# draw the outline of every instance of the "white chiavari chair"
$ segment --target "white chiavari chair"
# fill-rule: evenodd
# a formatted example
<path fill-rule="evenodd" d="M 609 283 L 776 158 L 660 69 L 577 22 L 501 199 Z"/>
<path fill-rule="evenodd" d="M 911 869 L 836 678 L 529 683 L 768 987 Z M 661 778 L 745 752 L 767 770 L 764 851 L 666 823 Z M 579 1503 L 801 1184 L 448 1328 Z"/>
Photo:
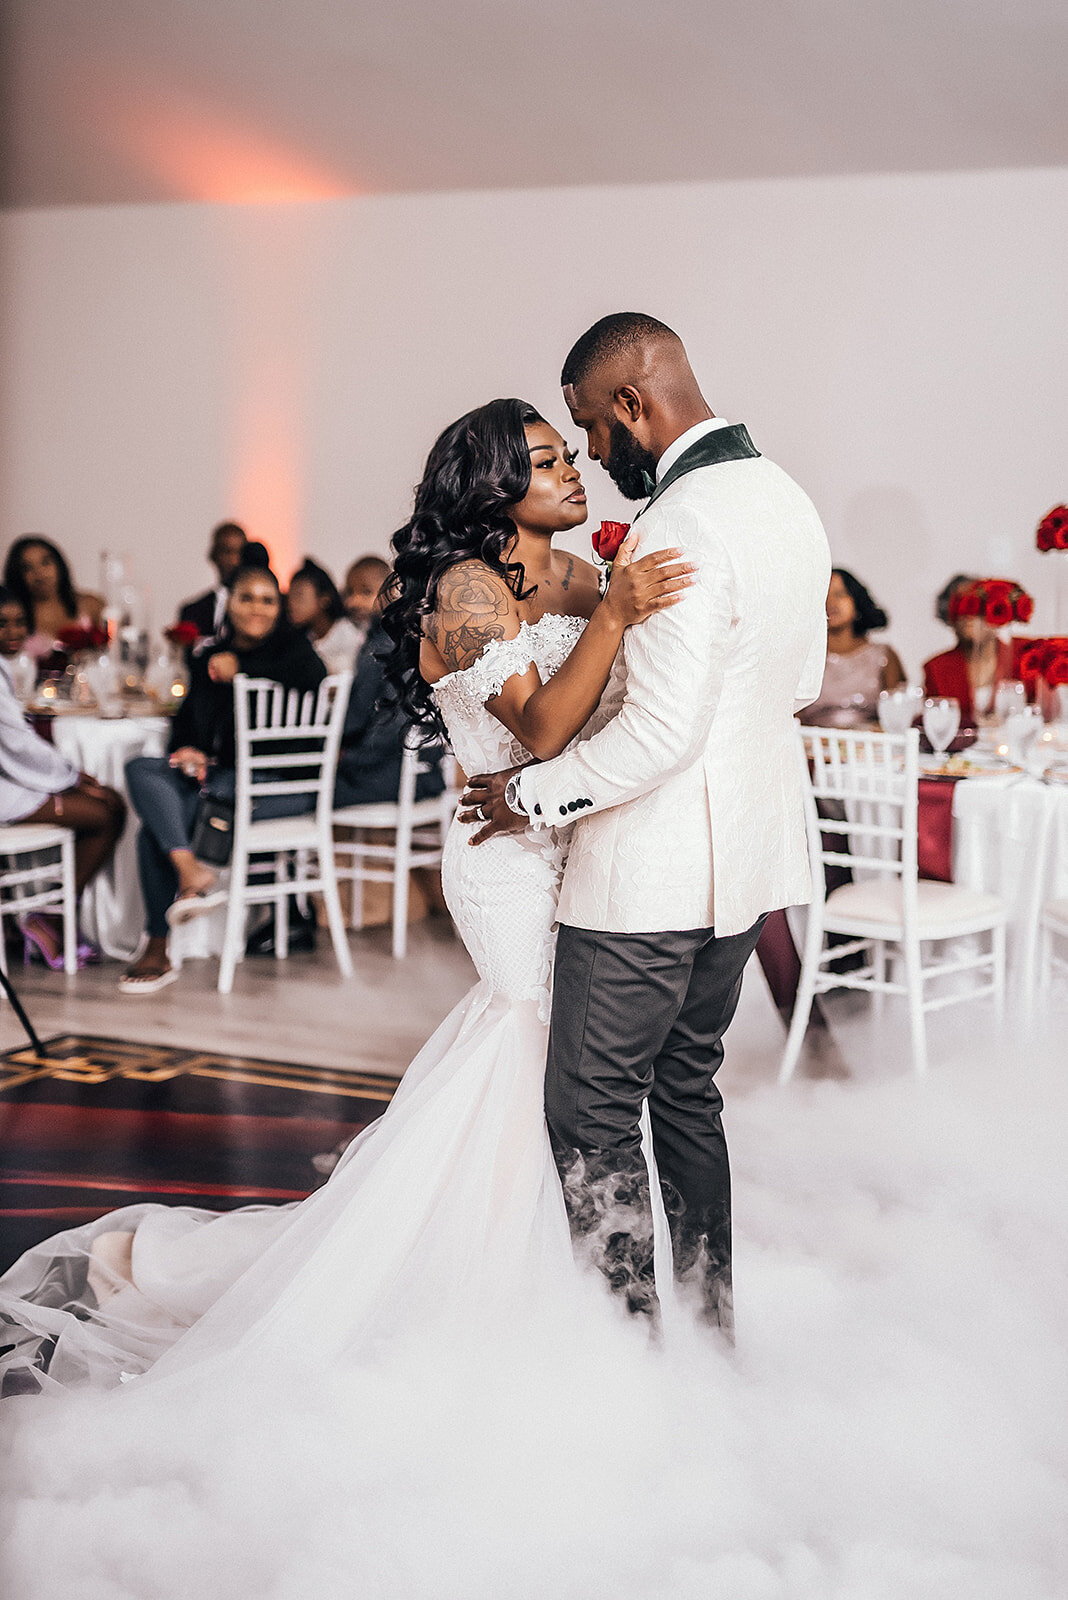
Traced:
<path fill-rule="evenodd" d="M 900 736 L 805 727 L 799 729 L 798 758 L 803 773 L 807 833 L 813 881 L 798 994 L 779 1077 L 785 1083 L 796 1067 L 814 995 L 842 987 L 873 993 L 878 1004 L 885 995 L 903 995 L 908 1005 L 913 1066 L 920 1076 L 927 1069 L 926 1014 L 951 1004 L 991 995 L 1000 1009 L 1004 995 L 1006 910 L 1000 898 L 952 884 L 918 878 L 918 730 Z M 963 946 L 925 962 L 925 944 L 989 934 L 989 949 Z M 964 990 L 927 996 L 928 983 L 968 971 L 976 972 L 976 982 Z M 849 866 L 855 880 L 834 890 L 824 900 L 824 866 Z M 867 960 L 854 971 L 830 972 L 826 964 L 856 952 Z M 888 947 L 900 955 L 904 978 L 895 982 L 888 974 Z M 827 933 L 843 935 L 848 942 L 825 946 Z"/>
<path fill-rule="evenodd" d="M 1039 922 L 1039 951 L 1038 955 L 1039 985 L 1043 994 L 1048 995 L 1051 988 L 1055 972 L 1068 976 L 1068 899 L 1046 901 L 1042 909 Z"/>
<path fill-rule="evenodd" d="M 22 916 L 32 910 L 59 909 L 63 920 L 63 969 L 68 974 L 77 973 L 77 927 L 73 830 L 45 824 L 10 824 L 0 828 L 0 969 L 7 973 L 3 920 L 5 916 Z"/>
<path fill-rule="evenodd" d="M 283 960 L 288 952 L 288 906 L 291 895 L 321 893 L 337 963 L 344 978 L 352 977 L 352 966 L 339 896 L 333 849 L 332 800 L 341 735 L 353 674 L 347 672 L 327 677 L 316 690 L 301 693 L 268 680 L 235 676 L 234 690 L 237 755 L 235 815 L 228 907 L 218 986 L 220 993 L 231 992 L 236 964 L 244 952 L 246 913 L 251 904 L 274 904 L 276 957 Z M 305 815 L 253 821 L 255 799 L 274 795 L 306 795 L 315 807 Z"/>
<path fill-rule="evenodd" d="M 411 730 L 405 740 L 397 800 L 338 808 L 333 814 L 334 827 L 356 832 L 356 838 L 335 838 L 335 850 L 341 861 L 337 868 L 338 879 L 353 883 L 352 924 L 358 926 L 362 918 L 364 882 L 385 882 L 392 886 L 391 922 L 393 958 L 401 959 L 406 955 L 410 874 L 413 868 L 439 866 L 449 825 L 455 814 L 459 797 L 454 759 L 447 753 L 443 762 L 447 787 L 439 796 L 421 800 L 416 798 L 418 776 L 429 768 Z M 392 840 L 369 840 L 358 836 L 366 832 L 392 833 Z"/>

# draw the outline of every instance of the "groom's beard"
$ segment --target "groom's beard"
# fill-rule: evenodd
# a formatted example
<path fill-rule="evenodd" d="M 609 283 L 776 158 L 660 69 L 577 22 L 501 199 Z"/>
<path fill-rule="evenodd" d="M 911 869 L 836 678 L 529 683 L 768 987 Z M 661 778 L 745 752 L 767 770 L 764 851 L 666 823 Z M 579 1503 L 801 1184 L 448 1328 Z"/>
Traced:
<path fill-rule="evenodd" d="M 611 479 L 624 497 L 631 500 L 645 499 L 651 492 L 650 482 L 655 481 L 656 457 L 639 443 L 622 421 L 612 423 L 609 439 L 609 454 L 604 464 Z"/>

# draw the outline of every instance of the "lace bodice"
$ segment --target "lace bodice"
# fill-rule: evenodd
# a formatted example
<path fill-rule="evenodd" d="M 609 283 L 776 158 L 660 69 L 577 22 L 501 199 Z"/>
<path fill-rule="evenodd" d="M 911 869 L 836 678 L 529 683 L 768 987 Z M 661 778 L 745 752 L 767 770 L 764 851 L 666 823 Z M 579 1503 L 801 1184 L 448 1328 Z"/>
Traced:
<path fill-rule="evenodd" d="M 557 899 L 567 850 L 567 830 L 544 829 L 499 836 L 473 850 L 467 843 L 479 824 L 464 824 L 457 817 L 449 832 L 442 864 L 442 886 L 451 915 L 478 972 L 484 997 L 503 997 L 511 1004 L 534 1001 L 542 1020 L 547 1023 Z M 543 683 L 563 664 L 585 627 L 585 619 L 548 613 L 533 624 L 522 624 L 515 639 L 493 642 L 472 666 L 440 679 L 432 690 L 458 761 L 467 774 L 498 771 L 527 762 L 531 755 L 487 709 L 485 702 L 500 692 L 508 678 L 535 665 Z"/>
<path fill-rule="evenodd" d="M 531 756 L 516 738 L 486 708 L 486 701 L 499 693 L 509 678 L 534 664 L 543 682 L 553 675 L 566 659 L 585 627 L 585 618 L 548 613 L 533 624 L 522 623 L 515 639 L 491 642 L 473 666 L 444 676 L 433 686 L 432 693 L 448 730 L 451 747 L 462 769 L 469 774 L 498 771 L 524 763 Z"/>

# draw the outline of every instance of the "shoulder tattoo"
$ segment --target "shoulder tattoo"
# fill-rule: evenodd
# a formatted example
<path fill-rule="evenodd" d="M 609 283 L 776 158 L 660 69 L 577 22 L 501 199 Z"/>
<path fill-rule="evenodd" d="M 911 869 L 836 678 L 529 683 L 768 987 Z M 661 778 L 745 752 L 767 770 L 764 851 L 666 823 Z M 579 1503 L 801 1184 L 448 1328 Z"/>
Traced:
<path fill-rule="evenodd" d="M 438 650 L 450 671 L 465 670 L 477 661 L 489 643 L 506 637 L 506 624 L 514 608 L 514 597 L 506 582 L 480 562 L 466 560 L 449 569 L 439 583 L 436 609 L 427 620 L 426 632 Z"/>

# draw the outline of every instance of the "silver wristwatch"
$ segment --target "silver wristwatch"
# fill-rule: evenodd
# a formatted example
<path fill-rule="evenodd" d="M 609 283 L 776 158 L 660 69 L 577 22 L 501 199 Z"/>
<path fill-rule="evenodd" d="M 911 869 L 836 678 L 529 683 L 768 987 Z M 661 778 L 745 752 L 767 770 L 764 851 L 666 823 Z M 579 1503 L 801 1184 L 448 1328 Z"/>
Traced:
<path fill-rule="evenodd" d="M 527 817 L 529 814 L 521 796 L 520 783 L 520 773 L 515 773 L 507 782 L 504 796 L 506 805 L 515 815 Z"/>

